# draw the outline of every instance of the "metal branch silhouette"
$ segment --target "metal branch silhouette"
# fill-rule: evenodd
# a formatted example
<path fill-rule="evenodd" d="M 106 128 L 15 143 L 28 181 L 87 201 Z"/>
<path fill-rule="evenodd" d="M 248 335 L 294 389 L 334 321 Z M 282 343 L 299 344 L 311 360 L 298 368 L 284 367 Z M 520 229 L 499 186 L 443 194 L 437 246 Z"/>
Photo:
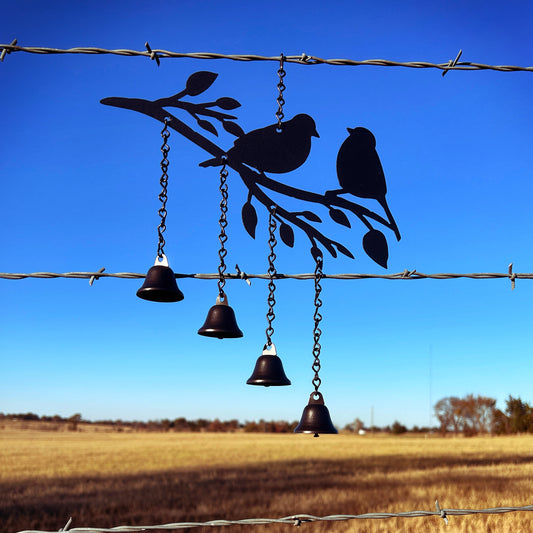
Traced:
<path fill-rule="evenodd" d="M 348 128 L 349 135 L 340 148 L 337 159 L 337 175 L 341 188 L 327 191 L 322 194 L 296 188 L 268 177 L 265 173 L 286 174 L 301 166 L 306 160 L 311 149 L 311 137 L 318 137 L 314 121 L 309 115 L 300 114 L 287 121 L 245 133 L 236 121 L 237 117 L 224 112 L 240 107 L 240 103 L 231 97 L 222 97 L 212 102 L 196 103 L 184 101 L 184 97 L 195 97 L 206 91 L 214 82 L 218 75 L 207 71 L 198 71 L 189 76 L 183 90 L 172 96 L 151 101 L 137 98 L 109 97 L 101 100 L 101 104 L 137 111 L 164 123 L 166 118 L 170 127 L 210 154 L 212 158 L 200 163 L 201 167 L 220 166 L 225 155 L 227 165 L 237 172 L 248 190 L 247 199 L 242 208 L 243 225 L 250 236 L 254 239 L 258 216 L 252 201 L 256 200 L 269 212 L 274 205 L 281 240 L 291 248 L 294 244 L 294 227 L 301 229 L 311 242 L 311 254 L 322 254 L 319 244 L 335 258 L 340 253 L 354 259 L 350 250 L 341 243 L 326 236 L 313 225 L 323 222 L 313 211 L 290 211 L 272 199 L 266 191 L 270 190 L 282 195 L 326 207 L 334 223 L 350 228 L 351 224 L 346 212 L 354 214 L 368 229 L 363 238 L 363 249 L 370 258 L 387 269 L 388 247 L 384 234 L 373 226 L 371 220 L 393 231 L 398 241 L 401 237 L 398 227 L 388 206 L 385 196 L 387 191 L 385 177 L 375 147 L 376 142 L 372 133 L 364 128 Z M 168 111 L 169 107 L 181 109 L 195 119 L 198 127 L 215 136 L 219 136 L 214 121 L 219 121 L 225 131 L 236 137 L 233 147 L 226 151 L 197 131 L 191 128 Z M 361 205 L 344 198 L 344 194 L 377 200 L 385 212 L 387 219 Z"/>

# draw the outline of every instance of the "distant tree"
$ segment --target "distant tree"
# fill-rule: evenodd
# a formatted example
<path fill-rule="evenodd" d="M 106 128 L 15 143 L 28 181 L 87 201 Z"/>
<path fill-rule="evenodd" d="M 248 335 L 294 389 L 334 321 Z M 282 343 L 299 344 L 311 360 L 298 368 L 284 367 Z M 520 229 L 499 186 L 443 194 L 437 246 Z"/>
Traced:
<path fill-rule="evenodd" d="M 391 433 L 395 435 L 397 435 L 402 434 L 407 432 L 407 430 L 406 426 L 397 421 L 395 421 L 392 426 L 391 429 Z"/>
<path fill-rule="evenodd" d="M 244 425 L 244 431 L 247 432 L 257 432 L 259 431 L 257 422 L 253 421 L 246 421 Z"/>
<path fill-rule="evenodd" d="M 234 432 L 239 429 L 240 425 L 238 420 L 237 419 L 233 419 L 228 421 L 224 422 L 224 427 L 225 431 Z"/>
<path fill-rule="evenodd" d="M 76 413 L 68 418 L 67 420 L 68 424 L 68 430 L 73 431 L 77 431 L 78 427 L 78 425 L 81 421 L 82 419 L 82 415 L 78 413 Z"/>
<path fill-rule="evenodd" d="M 496 435 L 506 434 L 510 433 L 510 429 L 509 420 L 505 413 L 500 410 L 495 408 L 492 414 L 492 433 Z"/>
<path fill-rule="evenodd" d="M 522 401 L 519 396 L 517 399 L 510 396 L 506 401 L 506 412 L 508 419 L 508 425 L 510 433 L 516 433 L 533 432 L 533 410 L 527 403 Z"/>
<path fill-rule="evenodd" d="M 217 418 L 209 424 L 206 429 L 211 432 L 223 432 L 225 429 L 223 423 Z"/>
<path fill-rule="evenodd" d="M 173 425 L 175 431 L 184 431 L 189 429 L 189 424 L 185 417 L 181 417 L 174 420 Z"/>
<path fill-rule="evenodd" d="M 197 420 L 196 421 L 196 425 L 199 431 L 200 430 L 204 430 L 210 425 L 211 421 L 204 419 L 199 419 Z"/>
<path fill-rule="evenodd" d="M 435 405 L 435 414 L 440 423 L 439 431 L 443 434 L 452 431 L 456 434 L 461 432 L 467 436 L 471 436 L 481 433 L 486 433 L 492 430 L 493 418 L 496 403 L 496 399 L 480 396 L 474 397 L 471 393 L 462 399 L 454 396 L 441 399 Z"/>
<path fill-rule="evenodd" d="M 353 432 L 357 433 L 364 428 L 364 424 L 362 420 L 358 418 L 357 417 L 354 421 L 346 425 L 344 429 Z"/>

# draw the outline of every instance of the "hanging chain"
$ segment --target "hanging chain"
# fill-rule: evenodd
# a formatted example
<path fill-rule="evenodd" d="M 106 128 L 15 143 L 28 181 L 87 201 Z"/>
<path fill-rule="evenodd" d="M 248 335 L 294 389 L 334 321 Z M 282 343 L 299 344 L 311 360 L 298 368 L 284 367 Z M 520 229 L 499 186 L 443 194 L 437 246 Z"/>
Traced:
<path fill-rule="evenodd" d="M 219 277 L 218 286 L 220 299 L 224 301 L 225 297 L 224 289 L 225 281 L 224 272 L 226 271 L 225 258 L 227 254 L 227 251 L 224 246 L 228 238 L 225 231 L 227 224 L 226 216 L 228 209 L 227 205 L 228 195 L 228 188 L 226 180 L 227 180 L 228 172 L 226 168 L 227 158 L 224 154 L 221 159 L 222 161 L 222 166 L 220 172 L 220 185 L 219 189 L 222 197 L 220 204 L 221 213 L 219 221 L 220 227 L 220 232 L 219 236 L 220 246 L 219 252 L 220 264 L 218 268 Z"/>
<path fill-rule="evenodd" d="M 284 84 L 283 79 L 286 74 L 284 67 L 285 56 L 281 53 L 280 62 L 280 67 L 277 72 L 279 77 L 279 82 L 277 86 L 279 93 L 277 100 L 278 105 L 278 109 L 275 114 L 277 118 L 278 123 L 276 129 L 280 133 L 282 129 L 282 121 L 284 117 L 283 108 L 285 101 L 283 97 L 283 92 L 286 88 Z"/>
<path fill-rule="evenodd" d="M 321 255 L 316 255 L 315 258 L 316 264 L 314 276 L 315 290 L 315 294 L 314 303 L 315 307 L 314 318 L 314 329 L 313 334 L 314 342 L 313 351 L 314 361 L 312 367 L 315 374 L 312 382 L 315 388 L 315 395 L 318 394 L 318 390 L 322 381 L 319 376 L 319 372 L 321 368 L 320 359 L 321 346 L 319 342 L 322 331 L 319 327 L 322 316 L 319 311 L 320 307 L 322 306 L 322 302 L 320 298 L 321 288 L 320 282 L 323 277 L 322 267 L 323 259 Z"/>
<path fill-rule="evenodd" d="M 277 227 L 275 216 L 276 207 L 272 205 L 269 215 L 269 245 L 270 253 L 268 258 L 269 264 L 268 272 L 269 278 L 269 293 L 267 301 L 269 308 L 266 316 L 268 322 L 268 326 L 266 330 L 267 345 L 268 349 L 272 344 L 271 338 L 274 332 L 274 329 L 272 323 L 275 318 L 274 307 L 276 302 L 275 299 L 275 286 L 274 279 L 277 274 L 274 262 L 276 258 L 276 255 L 274 249 L 277 243 L 275 235 L 275 231 Z"/>
<path fill-rule="evenodd" d="M 159 195 L 159 199 L 162 205 L 158 211 L 161 221 L 158 227 L 158 245 L 157 258 L 162 259 L 164 255 L 164 249 L 165 241 L 162 233 L 166 230 L 166 218 L 167 212 L 166 208 L 167 196 L 168 174 L 168 168 L 169 164 L 168 155 L 170 148 L 167 143 L 170 133 L 168 129 L 169 117 L 165 117 L 164 122 L 164 126 L 161 132 L 161 136 L 163 139 L 163 143 L 161 147 L 161 151 L 163 155 L 161 162 L 162 175 L 160 181 L 160 185 L 162 186 L 162 190 Z"/>

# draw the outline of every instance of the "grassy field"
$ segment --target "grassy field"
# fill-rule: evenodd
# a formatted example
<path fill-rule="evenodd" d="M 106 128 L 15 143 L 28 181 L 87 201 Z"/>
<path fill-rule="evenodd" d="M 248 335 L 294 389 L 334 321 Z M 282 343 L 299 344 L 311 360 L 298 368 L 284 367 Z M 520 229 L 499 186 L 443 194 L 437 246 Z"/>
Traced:
<path fill-rule="evenodd" d="M 435 498 L 446 508 L 483 508 L 533 504 L 533 436 L 464 439 L 460 438 L 388 437 L 343 435 L 314 438 L 307 435 L 180 433 L 122 433 L 18 431 L 0 431 L 0 533 L 11 533 L 27 529 L 59 530 L 72 515 L 73 526 L 112 527 L 120 525 L 151 525 L 175 522 L 266 517 L 274 518 L 301 513 L 318 515 L 434 510 Z M 448 526 L 438 517 L 301 524 L 302 531 L 412 532 L 417 531 L 479 532 L 533 532 L 533 511 L 500 515 L 452 517 Z M 220 530 L 264 532 L 290 531 L 293 526 L 275 524 L 262 526 L 229 526 Z"/>

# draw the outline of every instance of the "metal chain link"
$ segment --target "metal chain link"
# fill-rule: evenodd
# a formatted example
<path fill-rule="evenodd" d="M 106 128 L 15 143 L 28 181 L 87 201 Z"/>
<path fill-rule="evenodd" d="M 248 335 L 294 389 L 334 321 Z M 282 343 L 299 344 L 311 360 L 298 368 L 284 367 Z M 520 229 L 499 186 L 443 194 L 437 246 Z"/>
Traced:
<path fill-rule="evenodd" d="M 161 136 L 163 139 L 163 143 L 161 147 L 161 151 L 163 155 L 160 166 L 161 166 L 162 174 L 160 181 L 160 185 L 162 186 L 162 190 L 159 195 L 159 199 L 162 205 L 158 211 L 161 221 L 158 227 L 158 245 L 157 258 L 162 259 L 164 255 L 164 248 L 165 242 L 163 234 L 166 229 L 166 218 L 167 212 L 166 208 L 168 179 L 168 168 L 169 164 L 168 155 L 170 148 L 167 143 L 170 133 L 168 129 L 169 117 L 165 117 L 164 122 L 164 126 L 161 132 Z"/>
<path fill-rule="evenodd" d="M 277 100 L 278 105 L 278 109 L 275 114 L 278 122 L 276 130 L 279 132 L 282 130 L 282 121 L 284 117 L 283 108 L 285 101 L 283 97 L 283 92 L 286 87 L 284 84 L 283 79 L 286 74 L 284 67 L 285 56 L 281 53 L 280 62 L 280 67 L 277 72 L 279 77 L 279 82 L 277 86 L 279 93 Z"/>
<path fill-rule="evenodd" d="M 270 253 L 268 257 L 269 265 L 268 271 L 269 279 L 268 290 L 269 288 L 269 293 L 267 301 L 269 308 L 266 316 L 268 322 L 268 326 L 266 330 L 267 345 L 268 349 L 272 344 L 271 338 L 274 332 L 274 329 L 272 323 L 275 318 L 274 307 L 276 302 L 275 299 L 275 284 L 274 279 L 277 274 L 274 262 L 276 258 L 276 255 L 274 249 L 277 243 L 275 232 L 277 225 L 275 218 L 276 207 L 272 205 L 269 215 L 269 245 Z"/>
<path fill-rule="evenodd" d="M 314 327 L 313 334 L 314 342 L 313 351 L 314 361 L 312 367 L 315 374 L 312 382 L 314 386 L 316 395 L 321 384 L 321 380 L 319 376 L 319 372 L 321 368 L 320 361 L 320 351 L 321 353 L 320 337 L 322 332 L 319 326 L 322 316 L 319 311 L 323 301 L 320 298 L 320 294 L 322 289 L 320 283 L 323 276 L 322 268 L 323 260 L 322 256 L 317 254 L 315 257 L 316 264 L 314 276 L 315 292 L 315 296 L 314 303 L 315 307 L 314 318 Z"/>
<path fill-rule="evenodd" d="M 221 213 L 219 221 L 220 227 L 220 232 L 219 236 L 220 246 L 219 253 L 220 263 L 218 269 L 219 277 L 218 286 L 220 299 L 225 300 L 225 295 L 224 291 L 225 279 L 224 274 L 226 270 L 225 259 L 227 252 L 225 248 L 225 244 L 228 238 L 225 231 L 227 224 L 227 220 L 226 216 L 228 209 L 227 205 L 228 195 L 228 191 L 227 180 L 228 172 L 226 168 L 227 158 L 224 154 L 221 159 L 222 161 L 222 166 L 220 172 L 220 185 L 219 189 L 222 197 L 220 204 Z"/>

